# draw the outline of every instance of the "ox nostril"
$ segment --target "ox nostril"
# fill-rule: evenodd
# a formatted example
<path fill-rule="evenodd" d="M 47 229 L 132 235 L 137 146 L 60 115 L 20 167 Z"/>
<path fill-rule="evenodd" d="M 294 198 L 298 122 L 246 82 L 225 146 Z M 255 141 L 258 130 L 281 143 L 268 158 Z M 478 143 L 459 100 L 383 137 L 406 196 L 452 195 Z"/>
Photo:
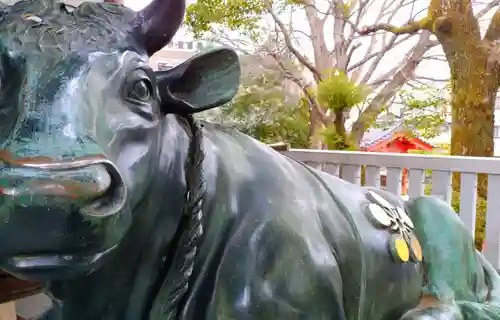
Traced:
<path fill-rule="evenodd" d="M 120 212 L 125 205 L 127 197 L 127 190 L 121 175 L 116 167 L 109 162 L 103 163 L 101 164 L 105 167 L 109 180 L 103 179 L 102 186 L 107 188 L 101 196 L 91 203 L 80 209 L 81 212 L 87 216 L 100 217 L 113 215 Z M 108 180 L 110 184 L 108 186 Z"/>
<path fill-rule="evenodd" d="M 108 191 L 112 184 L 112 179 L 111 175 L 105 165 L 97 164 L 89 167 L 92 171 L 88 177 L 89 177 L 91 185 L 94 186 L 95 196 L 99 197 L 103 195 Z M 87 176 L 83 176 L 81 181 L 86 181 Z"/>

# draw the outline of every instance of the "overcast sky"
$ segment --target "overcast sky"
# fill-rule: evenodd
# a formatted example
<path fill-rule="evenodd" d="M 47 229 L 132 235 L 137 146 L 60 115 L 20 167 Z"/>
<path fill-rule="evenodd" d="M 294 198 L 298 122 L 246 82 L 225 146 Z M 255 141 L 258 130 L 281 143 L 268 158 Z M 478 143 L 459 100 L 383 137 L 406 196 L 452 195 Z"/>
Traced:
<path fill-rule="evenodd" d="M 412 39 L 395 48 L 384 57 L 376 71 L 375 75 L 384 73 L 396 63 L 402 60 L 407 52 L 417 40 L 417 35 Z M 426 60 L 421 63 L 417 70 L 417 74 L 423 76 L 444 79 L 449 78 L 449 70 L 446 63 L 436 61 Z M 425 14 L 429 0 L 415 0 L 415 7 L 408 6 L 398 11 L 393 21 L 394 24 L 399 25 L 404 24 L 409 18 L 412 12 L 421 12 L 421 15 Z M 302 12 L 293 16 L 294 28 L 308 33 L 308 27 Z M 125 0 L 125 5 L 135 10 L 139 10 L 148 4 L 150 0 Z M 371 8 L 372 15 L 366 14 L 363 25 L 369 25 L 377 22 L 376 20 L 377 8 Z M 354 61 L 361 59 L 364 54 L 363 47 L 368 46 L 369 38 L 362 40 L 362 46 L 353 56 Z M 306 40 L 300 44 L 300 50 L 311 56 L 312 49 Z M 178 34 L 175 39 L 188 41 L 193 40 L 183 29 Z M 315 0 L 319 7 L 328 5 L 329 0 Z M 325 34 L 333 33 L 332 24 L 326 26 Z M 436 47 L 430 54 L 442 54 L 441 47 Z M 482 24 L 486 25 L 489 17 L 482 20 Z M 328 45 L 333 46 L 333 37 Z M 197 0 L 187 0 L 188 4 Z M 385 1 L 379 0 L 378 3 L 382 4 Z M 475 11 L 481 8 L 476 6 Z"/>

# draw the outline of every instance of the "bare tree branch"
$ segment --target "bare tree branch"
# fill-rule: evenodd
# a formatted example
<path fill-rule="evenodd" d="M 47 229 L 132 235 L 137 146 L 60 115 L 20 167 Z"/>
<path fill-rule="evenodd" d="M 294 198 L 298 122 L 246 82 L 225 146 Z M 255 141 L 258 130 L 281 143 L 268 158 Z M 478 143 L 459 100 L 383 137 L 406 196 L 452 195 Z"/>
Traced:
<path fill-rule="evenodd" d="M 372 59 L 378 56 L 379 54 L 379 52 L 375 52 L 365 57 L 361 60 L 352 65 L 348 68 L 349 73 L 350 72 L 360 67 L 367 62 Z M 409 39 L 412 35 L 407 35 L 406 37 L 402 38 L 394 42 L 393 47 L 394 47 Z"/>
<path fill-rule="evenodd" d="M 310 39 L 311 39 L 311 35 L 301 30 L 294 30 L 289 33 L 295 34 L 293 33 L 298 33 L 303 35 Z M 298 41 L 297 38 L 296 40 Z"/>
<path fill-rule="evenodd" d="M 247 43 L 246 45 L 244 40 L 240 39 L 237 40 L 230 36 L 225 32 L 225 30 L 214 30 L 212 31 L 213 35 L 212 39 L 210 39 L 211 42 L 216 43 L 223 45 L 227 45 L 243 53 L 243 54 L 250 55 L 251 53 L 247 48 L 251 47 Z"/>
<path fill-rule="evenodd" d="M 321 20 L 325 21 L 333 11 L 336 4 L 336 1 L 331 1 L 328 8 L 326 14 L 325 12 L 323 19 Z"/>
<path fill-rule="evenodd" d="M 358 10 L 354 11 L 353 9 L 352 15 L 347 18 L 349 19 L 357 12 L 356 20 L 355 25 L 357 25 L 358 26 L 361 20 L 364 16 L 368 10 L 367 9 L 369 8 L 370 4 L 370 2 L 372 2 L 375 0 L 360 0 Z"/>
<path fill-rule="evenodd" d="M 406 0 L 400 0 L 400 1 L 396 6 L 396 8 L 394 8 L 390 11 L 387 12 L 389 15 L 387 19 L 387 23 L 390 24 L 396 16 L 396 15 L 404 5 Z M 391 48 L 385 45 L 387 37 L 388 37 L 388 33 L 384 33 L 383 37 L 384 41 L 384 44 L 381 51 L 390 49 Z M 394 41 L 393 39 L 397 38 L 399 36 L 395 34 L 393 34 L 391 40 L 388 41 Z M 416 0 L 411 0 L 409 4 L 414 4 Z M 386 14 L 385 14 L 379 19 L 375 21 L 381 21 L 382 19 Z"/>
<path fill-rule="evenodd" d="M 383 44 L 377 52 L 373 54 L 373 51 L 377 42 L 377 37 L 373 35 L 370 44 L 362 61 L 362 63 L 356 65 L 356 69 L 365 64 L 374 57 L 376 59 L 371 62 L 369 70 L 365 72 L 363 79 L 359 82 L 363 83 L 367 83 L 374 73 L 385 54 L 398 44 L 410 38 L 412 35 L 405 37 L 401 42 L 397 42 L 398 35 L 394 33 L 388 41 L 387 40 L 388 33 L 384 33 L 382 40 Z M 397 12 L 405 5 L 411 5 L 413 6 L 416 0 L 410 0 L 409 2 L 406 0 L 392 0 L 391 2 L 386 2 L 382 5 L 376 21 L 381 21 L 383 16 L 388 15 L 387 24 L 390 24 L 396 15 Z M 355 31 L 361 34 L 363 33 L 359 29 Z M 394 6 L 393 6 L 397 1 L 399 2 Z"/>
<path fill-rule="evenodd" d="M 496 12 L 495 12 L 493 16 L 486 32 L 484 36 L 484 40 L 492 42 L 500 39 L 500 8 L 498 8 Z"/>
<path fill-rule="evenodd" d="M 390 100 L 395 95 L 397 91 L 401 89 L 406 82 L 414 77 L 414 72 L 428 48 L 425 44 L 430 43 L 430 32 L 421 32 L 418 43 L 415 46 L 411 56 L 407 59 L 405 59 L 406 63 L 404 65 L 392 78 L 375 96 L 367 107 L 359 116 L 352 127 L 351 133 L 351 137 L 355 142 L 359 144 L 365 132 L 366 124 L 371 122 L 378 116 L 382 109 Z"/>
<path fill-rule="evenodd" d="M 387 31 L 396 34 L 413 34 L 421 30 L 425 29 L 430 31 L 432 26 L 430 19 L 425 18 L 420 20 L 410 22 L 404 26 L 398 27 L 386 23 L 382 23 L 375 25 L 363 27 L 360 31 L 360 35 L 367 35 L 379 31 Z"/>
<path fill-rule="evenodd" d="M 377 37 L 373 35 L 372 35 L 370 43 L 366 51 L 364 59 L 367 59 L 366 61 L 370 60 L 366 58 L 372 54 L 374 49 L 377 42 Z M 386 7 L 386 6 L 390 6 L 395 2 L 398 0 L 391 0 L 393 1 L 388 4 L 387 5 L 387 1 L 382 5 L 376 18 L 376 21 L 379 21 L 382 17 L 382 15 Z M 350 39 L 352 39 L 354 35 L 355 32 L 359 34 L 360 34 L 360 31 L 358 27 L 359 26 L 359 22 L 357 19 L 356 24 L 357 25 L 351 26 L 351 32 Z M 399 0 L 402 2 L 405 0 Z M 385 40 L 385 35 L 384 37 L 384 42 Z M 395 9 L 394 12 L 396 11 Z"/>
<path fill-rule="evenodd" d="M 305 0 L 303 4 L 309 26 L 310 34 L 306 34 L 312 43 L 314 55 L 314 63 L 307 56 L 299 52 L 298 46 L 293 39 L 294 31 L 285 26 L 276 12 L 269 6 L 268 11 L 275 23 L 276 28 L 285 46 L 307 70 L 311 72 L 317 82 L 321 81 L 325 71 L 333 67 L 344 69 L 348 72 L 356 70 L 361 71 L 362 65 L 370 64 L 360 82 L 367 83 L 374 73 L 386 53 L 398 45 L 412 37 L 414 33 L 425 28 L 426 19 L 414 22 L 400 28 L 392 26 L 390 22 L 395 16 L 399 4 L 412 5 L 415 0 L 385 0 L 380 12 L 387 15 L 386 23 L 360 29 L 359 24 L 364 11 L 358 11 L 356 18 L 346 15 L 344 7 L 340 12 L 338 4 L 339 0 L 330 0 L 330 7 L 326 13 L 332 11 L 334 47 L 331 52 L 327 52 L 324 31 L 325 17 L 319 17 L 320 12 L 311 0 Z M 377 80 L 376 89 L 383 85 L 381 89 L 370 102 L 360 117 L 353 125 L 353 136 L 363 137 L 366 123 L 376 118 L 386 103 L 390 102 L 398 90 L 408 81 L 415 78 L 415 70 L 427 50 L 437 43 L 430 40 L 430 32 L 423 32 L 420 36 L 418 43 L 411 49 L 406 58 L 397 67 L 382 75 Z M 352 65 L 348 65 L 355 49 L 360 47 L 359 43 L 352 45 L 357 33 L 361 36 L 373 33 L 379 30 L 387 30 L 395 33 L 389 39 L 385 40 L 388 36 L 384 34 L 384 39 L 381 49 L 371 53 L 367 52 L 362 60 Z M 303 76 L 292 72 L 285 72 L 287 78 L 296 84 L 303 92 L 304 97 L 308 99 L 320 122 L 324 125 L 331 125 L 333 119 L 319 102 L 313 90 L 317 84 L 308 83 Z M 375 0 L 359 0 L 359 6 L 365 8 L 366 13 L 369 6 Z M 381 46 L 376 44 L 375 34 L 372 39 L 371 51 Z M 346 38 L 345 33 L 349 29 L 352 36 Z M 286 71 L 287 66 L 280 64 L 280 68 Z M 274 55 L 275 60 L 280 60 L 278 56 Z M 402 37 L 398 37 L 399 34 L 406 34 Z M 360 130 L 362 125 L 363 130 L 359 132 L 355 130 Z"/>
<path fill-rule="evenodd" d="M 496 6 L 500 5 L 500 0 L 492 0 L 487 3 L 487 5 L 475 16 L 478 18 L 480 18 L 485 15 Z"/>
<path fill-rule="evenodd" d="M 273 52 L 268 52 L 269 56 L 273 58 L 276 63 L 278 67 L 284 74 L 286 78 L 294 82 L 302 91 L 308 100 L 310 104 L 317 112 L 321 120 L 324 125 L 328 125 L 332 120 L 332 118 L 326 115 L 326 114 L 321 108 L 319 103 L 316 98 L 312 93 L 312 86 L 292 73 L 293 72 L 283 64 L 283 61 Z"/>
<path fill-rule="evenodd" d="M 344 31 L 346 20 L 344 14 L 344 6 L 336 1 L 331 1 L 336 4 L 334 6 L 334 24 L 333 29 L 334 47 L 336 64 L 338 69 L 343 70 L 347 69 L 347 56 L 344 54 L 347 49 L 345 41 Z"/>
<path fill-rule="evenodd" d="M 370 67 L 360 82 L 361 83 L 367 83 L 370 78 L 371 78 L 379 63 L 382 59 L 385 54 L 390 50 L 386 49 L 387 48 L 391 48 L 394 44 L 396 41 L 397 37 L 395 34 L 391 39 L 389 43 L 382 48 L 375 58 L 375 59 L 370 66 Z"/>
<path fill-rule="evenodd" d="M 415 80 L 424 80 L 434 82 L 449 82 L 450 80 L 449 78 L 443 79 L 436 78 L 432 77 L 424 76 L 417 76 L 416 75 Z"/>
<path fill-rule="evenodd" d="M 311 71 L 311 72 L 316 78 L 321 79 L 321 73 L 317 70 L 315 66 L 306 56 L 302 54 L 297 50 L 293 44 L 287 29 L 285 25 L 269 5 L 267 10 L 273 18 L 273 19 L 280 30 L 282 34 L 287 47 L 290 51 L 305 67 Z"/>
<path fill-rule="evenodd" d="M 346 65 L 350 65 L 349 64 L 351 60 L 355 50 L 359 48 L 361 45 L 361 43 L 357 42 L 359 43 L 356 43 L 350 47 L 347 53 Z"/>
<path fill-rule="evenodd" d="M 390 16 L 394 14 L 394 12 L 400 11 L 402 9 L 411 6 L 412 8 L 417 0 L 413 0 L 407 1 L 408 0 L 403 0 L 400 4 L 395 7 L 397 8 L 392 8 L 388 7 L 381 17 L 381 19 L 386 18 L 384 17 Z M 420 11 L 414 14 L 411 10 L 408 21 L 413 21 L 413 20 L 418 13 L 423 11 Z M 389 21 L 386 23 L 390 23 Z M 424 11 L 426 11 L 425 8 Z"/>
<path fill-rule="evenodd" d="M 328 51 L 327 47 L 324 27 L 325 21 L 318 18 L 317 14 L 312 10 L 308 8 L 305 8 L 305 12 L 307 20 L 311 34 L 311 43 L 313 50 L 315 65 L 317 69 L 322 73 L 327 72 L 334 65 L 328 55 Z M 317 82 L 321 80 L 321 78 L 316 77 Z M 339 61 L 334 61 L 338 64 L 339 64 Z"/>
<path fill-rule="evenodd" d="M 391 79 L 399 70 L 403 70 L 408 63 L 412 60 L 415 62 L 416 59 L 420 59 L 418 62 L 419 64 L 422 59 L 424 54 L 431 48 L 437 45 L 438 43 L 430 40 L 430 32 L 426 31 L 421 34 L 418 42 L 411 50 L 407 52 L 404 59 L 402 59 L 400 63 L 390 70 L 380 76 L 375 80 L 371 84 L 372 90 L 378 89 L 383 83 L 387 82 L 387 79 Z"/>
<path fill-rule="evenodd" d="M 446 57 L 442 54 L 436 54 L 432 55 L 427 55 L 423 57 L 423 60 L 431 60 L 443 62 L 447 62 L 447 61 Z"/>
<path fill-rule="evenodd" d="M 361 82 L 366 84 L 376 69 L 376 68 L 386 52 L 389 48 L 393 47 L 396 40 L 396 35 L 407 34 L 407 38 L 421 30 L 431 30 L 432 20 L 426 17 L 422 19 L 414 21 L 412 20 L 407 24 L 401 27 L 397 27 L 390 24 L 391 20 L 389 20 L 388 23 L 382 23 L 362 28 L 360 32 L 361 35 L 366 35 L 374 33 L 381 30 L 388 31 L 394 35 L 388 45 L 383 47 L 380 51 L 376 53 L 375 58 L 370 68 L 365 75 Z M 388 72 L 384 74 L 372 83 L 374 89 L 382 85 L 390 77 L 402 68 L 402 64 L 406 63 L 406 59 L 398 65 Z M 406 58 L 412 56 L 419 48 L 414 47 L 411 51 L 408 52 Z M 425 46 L 427 51 L 430 47 L 429 38 L 426 43 L 421 43 L 419 40 L 419 45 Z M 406 4 L 411 4 L 413 7 L 413 0 Z M 392 13 L 391 19 L 394 15 L 394 11 Z M 359 68 L 359 65 L 354 66 Z"/>

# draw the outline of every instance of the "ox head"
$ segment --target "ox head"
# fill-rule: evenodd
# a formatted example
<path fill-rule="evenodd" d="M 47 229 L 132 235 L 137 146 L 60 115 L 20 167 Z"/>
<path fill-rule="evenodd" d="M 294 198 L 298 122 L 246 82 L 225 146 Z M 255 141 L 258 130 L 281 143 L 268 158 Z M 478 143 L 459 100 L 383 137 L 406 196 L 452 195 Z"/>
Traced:
<path fill-rule="evenodd" d="M 182 21 L 185 7 L 184 0 L 154 0 L 149 6 L 137 13 L 122 6 L 109 3 L 85 3 L 76 8 L 70 8 L 60 3 L 44 1 L 23 1 L 0 9 L 0 244 L 0 268 L 22 278 L 43 279 L 70 277 L 96 269 L 107 254 L 120 243 L 132 221 L 132 212 L 148 191 L 157 166 L 167 113 L 185 115 L 217 106 L 231 99 L 238 87 L 239 69 L 237 55 L 229 49 L 219 49 L 200 54 L 169 71 L 155 72 L 148 65 L 149 56 L 164 47 L 172 38 Z"/>

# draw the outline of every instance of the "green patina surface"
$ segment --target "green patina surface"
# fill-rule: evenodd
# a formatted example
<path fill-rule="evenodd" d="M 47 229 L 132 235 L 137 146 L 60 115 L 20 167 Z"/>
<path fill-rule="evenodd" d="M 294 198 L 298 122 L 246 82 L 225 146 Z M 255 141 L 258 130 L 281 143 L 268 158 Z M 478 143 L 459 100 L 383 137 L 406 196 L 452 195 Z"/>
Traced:
<path fill-rule="evenodd" d="M 476 250 L 471 236 L 453 209 L 448 204 L 433 197 L 423 197 L 410 202 L 407 206 L 423 250 L 425 275 L 425 285 L 422 293 L 437 297 L 444 305 L 445 313 L 449 315 L 457 315 L 451 319 L 495 320 L 500 319 L 500 277 L 489 262 Z M 431 315 L 435 310 L 428 310 Z"/>
<path fill-rule="evenodd" d="M 21 192 L 29 185 L 33 187 L 25 195 L 3 193 L 0 214 L 0 239 L 8 245 L 0 249 L 0 267 L 16 275 L 43 281 L 51 295 L 57 298 L 52 309 L 40 318 L 51 320 L 224 319 L 296 319 L 374 320 L 421 319 L 432 315 L 435 319 L 500 320 L 499 275 L 474 247 L 472 239 L 451 207 L 437 199 L 422 197 L 406 204 L 414 226 L 414 232 L 422 245 L 424 260 L 395 259 L 388 247 L 400 228 L 379 228 L 366 216 L 367 190 L 293 161 L 240 133 L 208 124 L 200 128 L 189 115 L 227 102 L 237 91 L 239 73 L 238 58 L 234 51 L 225 49 L 207 51 L 167 72 L 153 72 L 147 65 L 147 55 L 164 46 L 170 40 L 162 26 L 168 26 L 169 16 L 154 17 L 154 9 L 137 15 L 124 7 L 111 4 L 85 3 L 70 12 L 65 6 L 49 1 L 25 1 L 4 8 L 0 22 L 1 53 L 0 65 L 12 75 L 8 86 L 0 86 L 3 126 L 0 130 L 6 153 L 23 159 L 11 162 L 13 172 L 2 166 L 0 183 Z M 68 190 L 56 183 L 60 173 L 84 185 L 83 168 L 75 178 L 55 169 L 45 178 L 43 169 L 30 174 L 29 157 L 39 156 L 51 163 L 69 159 L 73 165 L 84 156 L 93 156 L 91 175 L 95 181 L 108 177 L 117 185 L 103 198 L 90 188 L 84 189 L 101 204 L 93 211 L 87 210 L 94 203 L 77 194 L 79 201 L 39 191 L 36 184 Z M 440 305 L 428 308 L 416 308 L 422 293 L 436 297 Z M 375 191 L 394 206 L 403 207 L 403 200 L 379 190 Z M 184 7 L 182 2 L 169 0 L 179 23 Z M 151 26 L 153 32 L 137 33 Z M 157 43 L 145 48 L 155 37 Z M 155 9 L 167 12 L 165 5 Z"/>

